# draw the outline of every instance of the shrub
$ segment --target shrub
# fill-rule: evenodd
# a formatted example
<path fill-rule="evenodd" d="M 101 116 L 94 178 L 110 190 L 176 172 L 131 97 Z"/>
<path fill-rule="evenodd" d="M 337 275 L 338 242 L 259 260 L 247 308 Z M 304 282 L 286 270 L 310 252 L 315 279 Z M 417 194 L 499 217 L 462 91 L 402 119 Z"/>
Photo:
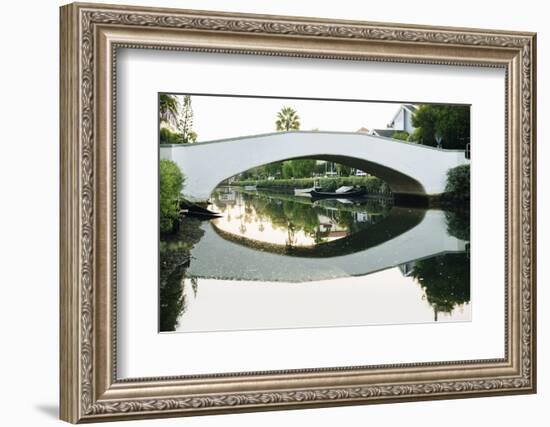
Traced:
<path fill-rule="evenodd" d="M 171 131 L 167 128 L 161 128 L 160 131 L 160 144 L 177 144 L 181 142 L 181 140 L 180 136 L 176 133 Z"/>
<path fill-rule="evenodd" d="M 161 232 L 165 233 L 172 232 L 175 220 L 179 217 L 179 198 L 184 185 L 185 178 L 177 164 L 170 160 L 161 160 L 159 169 L 160 179 L 159 201 L 160 207 L 160 228 Z"/>
<path fill-rule="evenodd" d="M 405 131 L 394 131 L 391 137 L 394 139 L 403 140 L 403 141 L 407 141 L 409 137 L 409 133 Z"/>
<path fill-rule="evenodd" d="M 319 183 L 323 191 L 333 192 L 334 191 L 339 187 L 339 179 L 337 178 L 332 179 L 330 178 L 324 178 L 319 181 Z"/>
<path fill-rule="evenodd" d="M 445 200 L 456 203 L 469 202 L 470 196 L 470 165 L 462 165 L 451 169 L 447 173 L 447 180 L 445 190 Z"/>

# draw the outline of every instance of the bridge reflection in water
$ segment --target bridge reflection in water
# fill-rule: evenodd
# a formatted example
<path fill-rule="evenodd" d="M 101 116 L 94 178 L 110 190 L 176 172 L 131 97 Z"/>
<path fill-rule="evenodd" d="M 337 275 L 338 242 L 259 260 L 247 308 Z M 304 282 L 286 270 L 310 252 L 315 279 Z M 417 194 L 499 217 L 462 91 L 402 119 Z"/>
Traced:
<path fill-rule="evenodd" d="M 161 330 L 196 331 L 356 325 L 437 321 L 470 320 L 469 261 L 466 251 L 469 232 L 449 230 L 449 213 L 439 210 L 427 210 L 393 206 L 390 201 L 382 199 L 357 202 L 341 201 L 325 201 L 314 203 L 310 199 L 282 194 L 225 189 L 217 191 L 212 198 L 212 208 L 221 212 L 223 217 L 214 221 L 195 224 L 201 235 L 190 249 L 188 261 L 172 279 L 175 289 L 181 289 L 179 312 L 170 316 L 170 321 L 163 323 L 162 296 L 163 292 L 161 276 Z"/>

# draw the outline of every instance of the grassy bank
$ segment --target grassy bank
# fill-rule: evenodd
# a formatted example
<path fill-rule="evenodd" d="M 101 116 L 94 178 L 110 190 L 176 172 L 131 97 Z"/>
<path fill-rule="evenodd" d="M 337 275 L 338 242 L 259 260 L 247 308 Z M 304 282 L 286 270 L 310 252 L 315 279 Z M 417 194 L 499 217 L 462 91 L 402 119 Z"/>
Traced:
<path fill-rule="evenodd" d="M 352 176 L 348 177 L 312 178 L 283 179 L 267 180 L 244 180 L 233 183 L 233 185 L 244 186 L 256 185 L 258 188 L 277 189 L 311 188 L 316 181 L 325 191 L 333 191 L 341 186 L 350 186 L 357 185 L 365 188 L 369 193 L 390 193 L 390 190 L 386 183 L 377 177 L 363 177 Z"/>

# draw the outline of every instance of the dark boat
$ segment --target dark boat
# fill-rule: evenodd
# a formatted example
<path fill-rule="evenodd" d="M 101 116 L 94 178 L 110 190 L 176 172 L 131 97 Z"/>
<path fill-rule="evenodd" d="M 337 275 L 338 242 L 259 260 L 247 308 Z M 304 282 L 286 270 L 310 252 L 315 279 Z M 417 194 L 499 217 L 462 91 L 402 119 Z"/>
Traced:
<path fill-rule="evenodd" d="M 196 204 L 190 202 L 186 200 L 180 200 L 179 206 L 180 208 L 180 212 L 188 216 L 192 216 L 204 219 L 211 219 L 221 217 L 221 214 L 217 212 L 211 211 L 207 209 Z"/>
<path fill-rule="evenodd" d="M 326 192 L 314 190 L 310 192 L 312 198 L 340 198 L 344 199 L 358 197 L 362 196 L 366 194 L 366 190 L 362 188 L 353 188 L 349 190 L 344 192 Z"/>

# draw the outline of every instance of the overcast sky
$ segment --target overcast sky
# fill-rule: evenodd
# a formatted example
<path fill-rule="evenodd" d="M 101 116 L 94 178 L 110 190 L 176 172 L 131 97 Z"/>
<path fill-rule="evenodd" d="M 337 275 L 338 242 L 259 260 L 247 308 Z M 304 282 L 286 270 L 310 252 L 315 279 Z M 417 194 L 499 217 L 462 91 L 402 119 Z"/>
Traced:
<path fill-rule="evenodd" d="M 204 141 L 265 133 L 274 132 L 277 112 L 283 107 L 289 106 L 296 110 L 300 119 L 300 130 L 317 130 L 354 132 L 363 127 L 370 129 L 377 128 L 386 128 L 401 104 L 388 103 L 310 100 L 250 98 L 192 95 L 192 106 L 194 114 L 193 130 L 199 135 L 197 141 Z M 183 97 L 179 96 L 181 102 Z"/>

